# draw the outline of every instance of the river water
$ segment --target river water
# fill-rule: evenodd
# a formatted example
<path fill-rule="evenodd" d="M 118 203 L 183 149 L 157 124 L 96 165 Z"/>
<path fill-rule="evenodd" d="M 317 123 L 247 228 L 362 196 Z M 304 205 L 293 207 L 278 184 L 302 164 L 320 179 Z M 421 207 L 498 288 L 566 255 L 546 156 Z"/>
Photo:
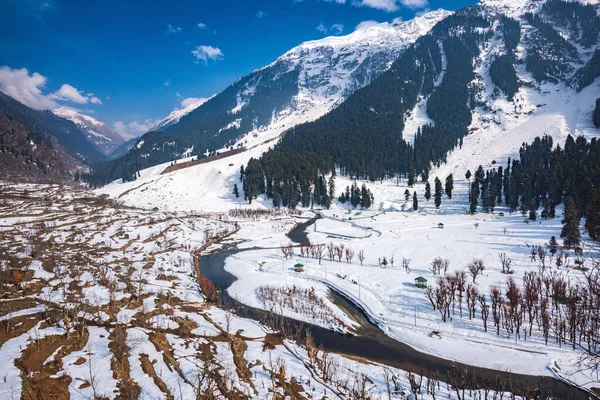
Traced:
<path fill-rule="evenodd" d="M 558 399 L 589 399 L 589 394 L 554 378 L 516 374 L 465 365 L 417 351 L 411 347 L 388 336 L 377 326 L 371 323 L 365 312 L 356 305 L 346 299 L 342 294 L 333 292 L 332 297 L 337 305 L 356 320 L 363 327 L 357 331 L 357 335 L 342 334 L 314 325 L 298 321 L 241 304 L 227 293 L 227 289 L 237 278 L 224 269 L 225 259 L 231 255 L 243 251 L 258 250 L 253 248 L 244 250 L 230 249 L 203 256 L 200 261 L 200 270 L 203 276 L 211 280 L 220 291 L 222 302 L 229 307 L 236 309 L 239 316 L 265 322 L 265 316 L 278 323 L 304 332 L 310 332 L 316 345 L 322 349 L 330 352 L 363 358 L 370 361 L 402 369 L 425 373 L 444 382 L 452 382 L 457 372 L 466 369 L 468 377 L 460 384 L 469 389 L 483 388 L 484 385 L 493 390 L 503 390 L 525 395 L 532 388 L 538 388 L 539 398 L 544 399 L 551 397 Z M 304 244 L 308 242 L 306 230 L 314 223 L 314 219 L 298 225 L 288 233 L 288 237 L 297 244 Z"/>

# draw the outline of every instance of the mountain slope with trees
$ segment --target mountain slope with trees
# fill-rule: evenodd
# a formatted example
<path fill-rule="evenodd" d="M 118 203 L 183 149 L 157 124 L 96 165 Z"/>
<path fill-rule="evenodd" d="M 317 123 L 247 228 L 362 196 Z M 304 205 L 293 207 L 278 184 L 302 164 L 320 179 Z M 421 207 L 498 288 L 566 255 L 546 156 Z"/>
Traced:
<path fill-rule="evenodd" d="M 62 118 L 54 114 L 48 110 L 39 111 L 26 106 L 11 97 L 0 92 L 0 112 L 6 114 L 19 123 L 29 132 L 45 136 L 52 136 L 63 147 L 69 155 L 81 162 L 88 164 L 104 160 L 105 156 L 91 143 L 73 122 Z"/>

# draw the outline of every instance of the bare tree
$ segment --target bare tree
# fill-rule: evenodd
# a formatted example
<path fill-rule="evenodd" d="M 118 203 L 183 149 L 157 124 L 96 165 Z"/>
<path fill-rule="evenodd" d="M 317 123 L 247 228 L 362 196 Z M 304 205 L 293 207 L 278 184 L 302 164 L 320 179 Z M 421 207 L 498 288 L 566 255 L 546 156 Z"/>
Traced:
<path fill-rule="evenodd" d="M 409 266 L 410 268 L 411 259 L 403 258 L 402 259 L 402 266 L 405 271 L 407 272 L 410 270 Z"/>
<path fill-rule="evenodd" d="M 502 273 L 507 274 L 511 274 L 512 272 L 510 268 L 512 261 L 506 254 L 507 253 L 502 253 L 500 254 L 499 255 L 499 259 L 501 263 L 502 269 Z"/>
<path fill-rule="evenodd" d="M 287 245 L 289 246 L 282 246 L 281 249 L 284 259 L 292 258 L 292 256 L 294 253 L 294 247 L 291 245 Z"/>
<path fill-rule="evenodd" d="M 323 257 L 325 248 L 325 244 L 317 244 L 315 247 L 315 254 L 319 261 L 319 265 L 321 265 L 321 261 Z"/>
<path fill-rule="evenodd" d="M 467 266 L 473 278 L 473 283 L 476 283 L 476 280 L 477 276 L 481 274 L 485 269 L 484 261 L 481 259 L 473 259 L 471 263 Z"/>
<path fill-rule="evenodd" d="M 341 259 L 344 253 L 344 245 L 342 244 L 334 247 L 336 256 L 338 257 L 338 262 L 341 262 Z"/>
<path fill-rule="evenodd" d="M 333 243 L 329 243 L 327 246 L 327 250 L 328 256 L 331 261 L 333 261 L 335 256 L 335 246 Z"/>
<path fill-rule="evenodd" d="M 364 250 L 360 250 L 358 254 L 358 258 L 360 262 L 361 267 L 363 264 L 364 259 L 365 261 L 365 254 Z"/>
<path fill-rule="evenodd" d="M 346 248 L 345 252 L 345 256 L 347 263 L 351 263 L 354 256 L 354 251 L 349 248 Z"/>

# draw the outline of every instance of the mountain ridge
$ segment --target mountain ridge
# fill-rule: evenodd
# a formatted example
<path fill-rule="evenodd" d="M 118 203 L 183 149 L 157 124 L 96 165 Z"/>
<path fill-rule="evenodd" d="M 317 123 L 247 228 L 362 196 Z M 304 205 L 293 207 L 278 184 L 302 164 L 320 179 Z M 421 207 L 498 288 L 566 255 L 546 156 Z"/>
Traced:
<path fill-rule="evenodd" d="M 107 124 L 92 117 L 84 114 L 70 107 L 62 106 L 51 111 L 56 115 L 73 122 L 78 127 L 91 143 L 93 143 L 100 151 L 106 155 L 110 155 L 116 149 L 125 142 L 125 139 L 120 135 L 112 130 Z"/>

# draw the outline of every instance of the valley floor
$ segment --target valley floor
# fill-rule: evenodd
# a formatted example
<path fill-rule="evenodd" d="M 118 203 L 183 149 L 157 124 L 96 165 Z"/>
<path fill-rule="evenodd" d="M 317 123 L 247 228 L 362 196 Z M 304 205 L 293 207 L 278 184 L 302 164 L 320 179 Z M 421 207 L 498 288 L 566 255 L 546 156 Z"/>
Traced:
<path fill-rule="evenodd" d="M 458 398 L 459 392 L 431 376 L 425 378 L 364 360 L 332 354 L 315 348 L 307 341 L 301 345 L 254 321 L 241 318 L 210 303 L 214 289 L 199 277 L 195 257 L 235 241 L 249 240 L 240 246 L 276 246 L 299 220 L 298 215 L 288 213 L 256 219 L 235 219 L 225 214 L 180 214 L 124 207 L 83 191 L 48 185 L 2 185 L 0 189 L 0 246 L 2 253 L 0 276 L 0 396 L 7 399 L 48 397 L 82 399 L 96 398 L 189 399 L 359 398 L 363 399 L 408 398 L 416 381 L 422 397 Z M 324 309 L 331 306 L 331 313 L 320 313 L 324 321 L 333 320 L 351 330 L 354 322 L 329 301 L 320 282 L 296 290 L 309 308 L 314 301 Z M 305 281 L 290 273 L 290 283 Z M 299 307 L 298 319 L 307 314 Z M 469 396 L 481 395 L 480 391 L 473 391 Z M 279 277 L 272 283 L 282 286 Z"/>

